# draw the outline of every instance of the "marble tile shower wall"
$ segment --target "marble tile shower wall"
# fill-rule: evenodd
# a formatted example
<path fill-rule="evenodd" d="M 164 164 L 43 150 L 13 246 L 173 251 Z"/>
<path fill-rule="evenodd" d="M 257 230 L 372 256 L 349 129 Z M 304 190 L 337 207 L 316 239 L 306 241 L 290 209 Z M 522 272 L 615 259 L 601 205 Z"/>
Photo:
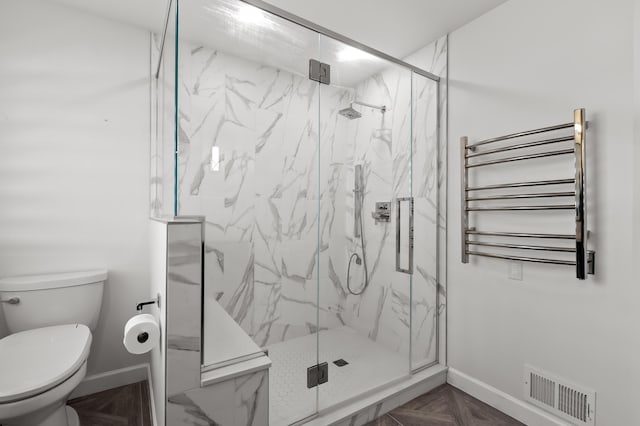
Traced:
<path fill-rule="evenodd" d="M 206 296 L 215 298 L 257 343 L 263 346 L 316 331 L 317 275 L 319 268 L 321 285 L 331 282 L 332 258 L 342 263 L 345 241 L 341 204 L 341 177 L 344 167 L 344 152 L 334 138 L 342 122 L 336 119 L 338 106 L 346 103 L 350 95 L 346 89 L 323 88 L 323 107 L 320 113 L 318 84 L 306 78 L 200 46 L 182 43 L 179 50 L 179 209 L 180 215 L 201 214 L 206 216 Z M 334 309 L 335 314 L 324 316 L 322 327 L 340 325 L 342 293 L 336 292 L 333 298 L 323 300 Z M 327 264 L 318 268 L 318 220 L 320 224 L 321 251 L 336 254 L 327 256 Z M 220 154 L 219 171 L 211 171 L 211 147 L 218 147 Z"/>

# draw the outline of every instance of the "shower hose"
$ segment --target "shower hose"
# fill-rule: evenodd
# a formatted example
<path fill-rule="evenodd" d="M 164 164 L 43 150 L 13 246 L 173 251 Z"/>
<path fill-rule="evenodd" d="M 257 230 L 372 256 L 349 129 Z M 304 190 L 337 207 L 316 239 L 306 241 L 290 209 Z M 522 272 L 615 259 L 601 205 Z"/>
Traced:
<path fill-rule="evenodd" d="M 353 259 L 355 258 L 358 259 L 358 253 L 352 253 L 349 259 L 347 273 L 347 288 L 349 292 L 353 295 L 361 295 L 366 289 L 369 283 L 368 269 L 367 265 L 365 249 L 364 238 L 363 224 L 362 215 L 362 203 L 360 203 L 359 215 L 360 239 L 362 250 L 362 258 L 364 269 L 364 284 L 359 291 L 355 291 L 351 289 L 350 282 L 350 271 Z"/>

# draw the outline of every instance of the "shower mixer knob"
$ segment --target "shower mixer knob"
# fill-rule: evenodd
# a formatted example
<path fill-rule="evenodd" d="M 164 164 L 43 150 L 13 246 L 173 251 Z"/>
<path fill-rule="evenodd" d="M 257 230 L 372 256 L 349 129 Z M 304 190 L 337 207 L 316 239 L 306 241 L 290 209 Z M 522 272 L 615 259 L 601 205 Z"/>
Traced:
<path fill-rule="evenodd" d="M 371 214 L 376 223 L 380 223 L 381 222 L 386 223 L 390 222 L 390 202 L 376 202 L 375 207 L 375 211 Z"/>

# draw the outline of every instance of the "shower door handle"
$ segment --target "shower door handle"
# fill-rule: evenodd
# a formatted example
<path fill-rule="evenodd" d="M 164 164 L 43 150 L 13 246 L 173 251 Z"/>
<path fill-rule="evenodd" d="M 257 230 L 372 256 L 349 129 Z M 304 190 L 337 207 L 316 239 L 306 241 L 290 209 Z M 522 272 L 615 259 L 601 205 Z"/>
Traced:
<path fill-rule="evenodd" d="M 396 198 L 396 271 L 409 274 L 413 274 L 413 262 L 414 240 L 414 204 L 413 197 Z M 401 248 L 403 240 L 402 237 L 402 204 L 407 204 L 409 209 L 408 216 L 408 226 L 406 239 L 407 249 L 407 254 L 406 267 L 401 266 L 401 262 L 402 252 Z"/>

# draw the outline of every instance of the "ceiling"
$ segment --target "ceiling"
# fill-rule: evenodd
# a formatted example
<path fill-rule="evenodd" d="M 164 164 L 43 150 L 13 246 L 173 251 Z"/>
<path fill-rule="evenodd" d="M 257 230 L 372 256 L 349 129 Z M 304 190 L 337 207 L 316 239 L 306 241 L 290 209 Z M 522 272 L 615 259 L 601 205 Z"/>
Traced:
<path fill-rule="evenodd" d="M 501 4 L 507 0 L 320 0 L 265 0 L 266 2 L 369 46 L 395 57 L 403 58 L 436 39 L 462 26 Z"/>
<path fill-rule="evenodd" d="M 302 75 L 308 73 L 308 59 L 313 58 L 332 64 L 332 84 L 345 87 L 352 87 L 375 72 L 391 65 L 381 59 L 350 49 L 342 43 L 323 37 L 319 39 L 316 33 L 236 0 L 189 0 L 180 4 L 180 39 L 222 51 L 260 63 Z M 506 0 L 314 0 L 268 0 L 272 5 L 395 57 L 403 58 L 432 41 L 470 21 Z M 163 29 L 168 0 L 48 0 L 160 33 Z"/>
<path fill-rule="evenodd" d="M 450 32 L 501 4 L 507 0 L 330 0 L 267 0 L 268 3 L 365 44 L 396 57 L 402 58 L 441 36 Z M 68 5 L 97 14 L 155 31 L 159 31 L 163 23 L 167 0 L 48 0 Z"/>

